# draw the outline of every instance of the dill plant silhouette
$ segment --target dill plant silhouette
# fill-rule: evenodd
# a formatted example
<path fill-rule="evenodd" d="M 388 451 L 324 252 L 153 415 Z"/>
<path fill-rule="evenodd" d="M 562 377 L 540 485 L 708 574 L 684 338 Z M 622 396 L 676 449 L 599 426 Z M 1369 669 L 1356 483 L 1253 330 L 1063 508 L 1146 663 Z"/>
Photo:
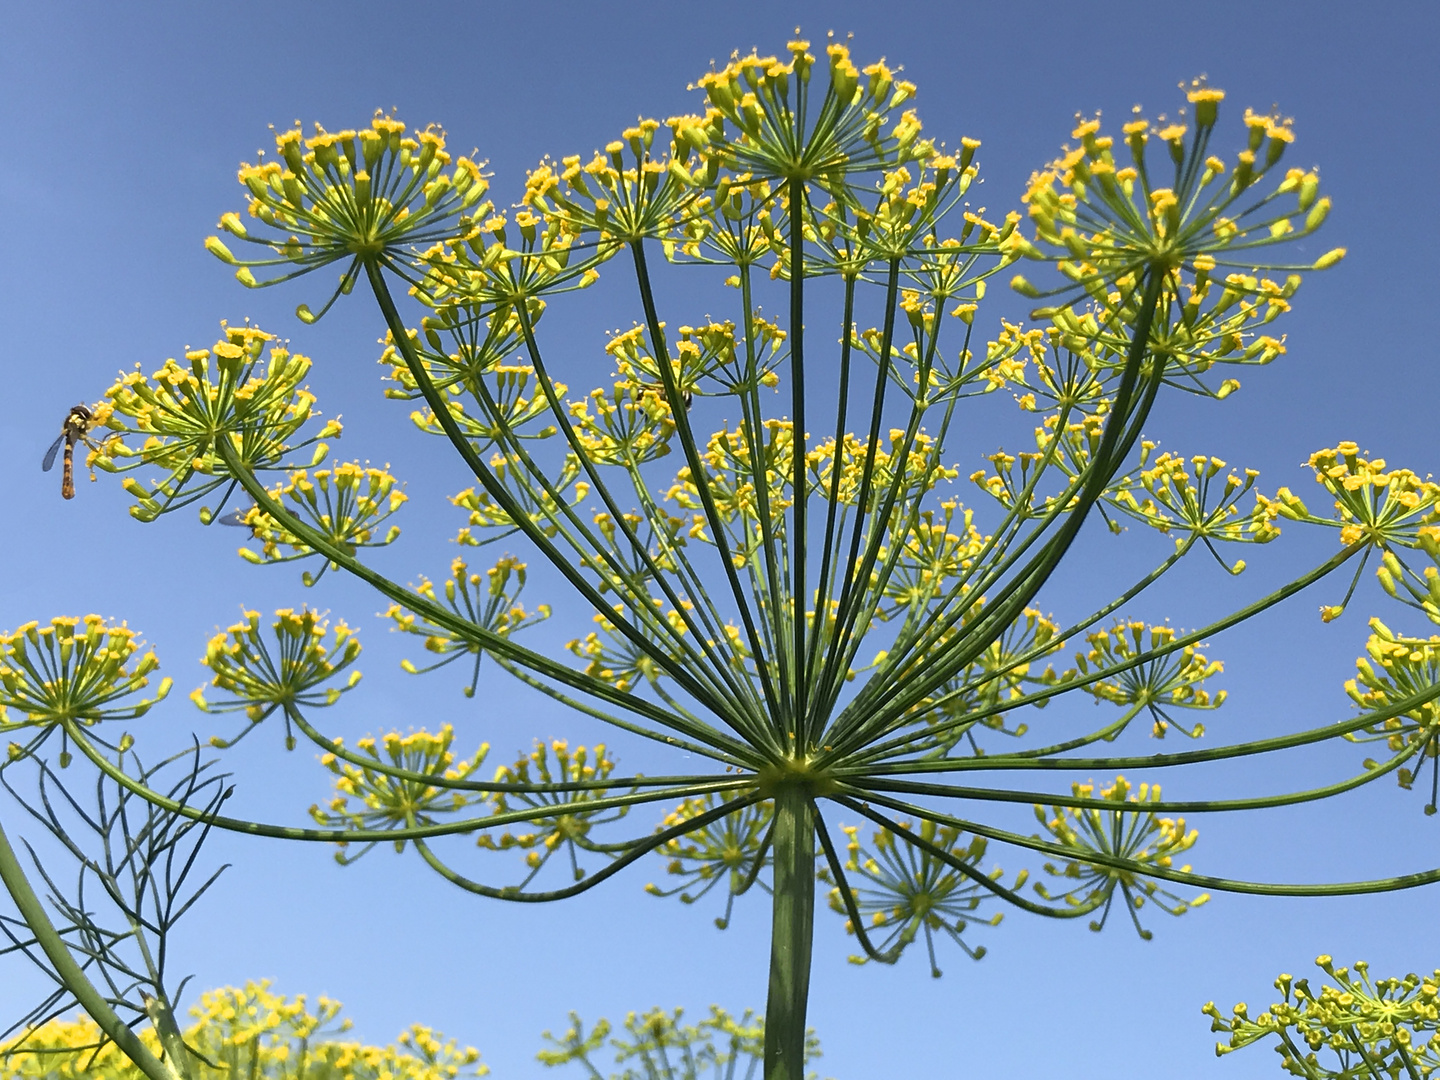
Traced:
<path fill-rule="evenodd" d="M 1411 887 L 1440 879 L 1435 871 L 1376 881 L 1294 886 L 1201 875 L 1175 863 L 1197 839 L 1178 813 L 1264 809 L 1332 796 L 1390 774 L 1408 786 L 1435 752 L 1433 646 L 1376 625 L 1357 716 L 1287 736 L 1175 753 L 1094 756 L 1138 721 L 1156 737 L 1203 734 L 1196 717 L 1222 704 L 1206 640 L 1352 565 L 1350 593 L 1372 560 L 1388 593 L 1440 622 L 1440 487 L 1342 444 L 1310 458 L 1334 512 L 1315 512 L 1288 489 L 1262 495 L 1254 472 L 1164 450 L 1143 433 L 1159 395 L 1184 391 L 1222 402 L 1239 384 L 1228 373 L 1284 354 L 1274 330 L 1306 274 L 1339 262 L 1343 248 L 1297 265 L 1285 247 L 1319 230 L 1330 208 L 1315 171 L 1281 166 L 1293 137 L 1289 120 L 1246 111 L 1232 156 L 1215 151 L 1223 92 L 1197 81 L 1180 120 L 1153 123 L 1137 113 L 1115 137 L 1082 119 L 1061 157 L 1034 174 L 1019 211 L 993 221 L 965 201 L 978 172 L 973 139 L 949 148 L 922 133 L 912 85 L 832 39 L 820 59 L 798 40 L 780 57 L 745 55 L 699 78 L 703 113 L 638 123 L 595 154 L 541 162 L 511 213 L 495 209 L 481 165 L 384 113 L 357 130 L 278 133 L 275 158 L 240 167 L 248 204 L 205 243 L 249 287 L 271 287 L 334 266 L 341 281 L 308 324 L 360 286 L 379 307 L 392 397 L 415 403 L 414 422 L 469 468 L 462 546 L 502 542 L 517 553 L 408 588 L 366 565 L 363 549 L 394 540 L 403 489 L 386 469 L 325 461 L 339 424 L 314 425 L 307 359 L 256 326 L 227 325 L 217 345 L 121 378 L 92 412 L 104 432 L 92 465 L 124 476 L 141 521 L 196 504 L 208 523 L 243 489 L 252 563 L 306 560 L 371 584 L 431 658 L 413 671 L 469 664 L 474 694 L 482 660 L 632 740 L 650 740 L 713 764 L 696 775 L 627 776 L 609 748 L 547 738 L 485 780 L 482 749 L 466 757 L 453 726 L 340 742 L 316 718 L 354 686 L 358 638 L 307 610 L 252 614 L 208 645 L 212 687 L 193 696 L 207 712 L 243 714 L 243 736 L 271 717 L 320 750 L 337 790 L 306 827 L 208 815 L 210 827 L 345 846 L 343 860 L 388 841 L 475 895 L 510 902 L 556 901 L 593 888 L 653 852 L 667 867 L 660 893 L 733 902 L 758 887 L 770 896 L 772 934 L 763 1054 L 767 1080 L 802 1076 L 817 880 L 866 961 L 893 963 L 921 937 L 937 975 L 936 941 L 981 954 L 974 932 L 1008 908 L 1103 926 L 1118 904 L 1141 931 L 1146 906 L 1179 915 L 1217 891 L 1320 896 Z M 139 688 L 154 662 L 96 658 L 86 694 L 63 695 L 27 657 L 76 635 L 73 622 L 5 637 L 5 700 L 35 733 L 22 758 L 54 734 L 123 788 L 183 817 L 200 814 L 134 776 L 96 731 L 113 729 L 110 699 Z M 1231 575 L 1245 567 L 1221 548 L 1273 541 L 1285 521 L 1337 529 L 1335 555 L 1222 619 L 1187 633 L 1129 614 L 1146 590 L 1202 550 Z M 1178 803 L 1123 775 L 1262 754 L 1343 737 L 1386 748 L 1356 775 L 1314 790 Z M 1058 621 L 1035 606 L 1088 521 L 1160 531 L 1174 548 L 1100 609 Z M 633 324 L 606 345 L 608 382 L 572 398 L 540 330 L 548 306 L 606 273 L 633 279 Z M 1024 450 L 997 450 L 977 472 L 954 462 L 966 408 L 987 394 L 1015 397 Z M 659 270 L 725 279 L 711 319 L 666 318 L 652 279 Z M 997 276 L 1037 304 L 1030 328 L 981 318 L 987 286 Z M 526 646 L 526 627 L 581 611 L 595 622 L 556 656 Z M 520 856 L 509 880 L 470 869 L 444 837 Z M 1115 707 L 1097 727 L 1035 712 L 1067 695 Z M 526 607 L 527 563 L 539 559 L 570 592 Z M 985 863 L 999 845 L 1041 858 L 1040 884 Z M 1043 831 L 1029 836 L 979 812 L 1033 804 Z M 818 290 L 842 310 L 834 339 L 805 316 Z M 1059 791 L 1015 776 L 1113 774 Z M 946 485 L 968 475 L 969 506 Z M 21 872 L 0 846 L 7 884 Z"/>

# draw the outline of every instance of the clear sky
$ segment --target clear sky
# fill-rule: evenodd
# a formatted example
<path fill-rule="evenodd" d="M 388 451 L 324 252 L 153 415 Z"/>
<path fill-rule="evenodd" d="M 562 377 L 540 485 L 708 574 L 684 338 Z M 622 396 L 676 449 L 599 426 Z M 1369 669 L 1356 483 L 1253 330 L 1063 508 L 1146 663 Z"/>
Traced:
<path fill-rule="evenodd" d="M 6 507 L 0 626 L 95 610 L 143 630 L 178 688 L 136 731 L 158 746 L 217 729 L 186 701 L 206 638 L 238 609 L 314 603 L 363 626 L 365 683 L 329 722 L 349 738 L 382 727 L 454 722 L 466 741 L 490 740 L 494 765 L 542 735 L 598 736 L 517 687 L 492 681 L 474 702 L 459 697 L 450 674 L 422 683 L 395 667 L 407 650 L 374 618 L 378 597 L 329 577 L 308 595 L 290 569 L 252 568 L 233 556 L 235 539 L 178 514 L 146 527 L 129 520 L 119 484 L 104 476 L 66 504 L 38 463 L 71 403 L 95 399 L 117 372 L 214 341 L 218 320 L 251 317 L 317 361 L 310 382 L 325 413 L 345 416 L 344 456 L 390 462 L 410 486 L 404 539 L 378 562 L 402 581 L 445 572 L 455 514 L 439 497 L 463 487 L 463 475 L 380 394 L 376 310 L 357 293 L 314 328 L 298 324 L 292 310 L 319 288 L 247 294 L 201 246 L 221 212 L 243 207 L 234 169 L 295 117 L 341 129 L 388 107 L 412 125 L 444 124 L 454 145 L 488 158 L 497 204 L 518 199 L 525 170 L 546 154 L 588 153 L 641 115 L 663 117 L 697 108 L 685 85 L 736 48 L 778 51 L 798 24 L 811 39 L 853 31 L 856 60 L 885 56 L 915 82 L 927 134 L 981 138 L 982 201 L 997 215 L 1017 205 L 1028 173 L 1054 156 L 1080 110 L 1119 123 L 1133 103 L 1174 113 L 1178 83 L 1203 73 L 1228 93 L 1217 145 L 1233 151 L 1245 105 L 1295 117 L 1294 164 L 1317 165 L 1335 206 L 1321 246 L 1348 246 L 1343 265 L 1306 283 L 1286 324 L 1289 353 L 1225 402 L 1165 401 L 1151 421 L 1163 444 L 1261 469 L 1264 487 L 1310 485 L 1305 457 L 1344 438 L 1423 475 L 1437 468 L 1434 302 L 1440 222 L 1425 191 L 1437 171 L 1440 8 L 1431 3 L 1139 3 L 691 3 L 252 3 L 5 4 L 0 24 L 1 264 L 0 506 Z M 365 1038 L 383 1041 L 417 1019 L 480 1048 L 498 1078 L 534 1076 L 541 1029 L 656 1005 L 763 1007 L 768 909 L 752 900 L 722 935 L 705 911 L 644 896 L 658 862 L 561 906 L 523 907 L 473 899 L 446 887 L 413 858 L 379 850 L 345 871 L 322 849 L 217 838 L 210 856 L 234 864 L 179 937 L 177 963 L 200 988 L 271 976 L 278 990 L 340 998 Z M 1151 915 L 1155 941 L 1142 944 L 1120 918 L 1102 934 L 1013 913 L 985 938 L 991 954 L 977 965 L 952 950 L 937 982 L 917 955 L 890 969 L 852 966 L 838 919 L 819 912 L 812 1017 L 826 1048 L 821 1074 L 848 1080 L 973 1074 L 1240 1078 L 1279 1075 L 1264 1049 L 1215 1062 L 1202 1003 L 1269 1002 L 1276 973 L 1307 974 L 1316 953 L 1369 958 L 1378 973 L 1440 968 L 1433 891 L 1349 900 L 1289 901 L 1223 897 L 1178 921 Z M 1357 879 L 1440 866 L 1440 820 L 1422 817 L 1420 795 L 1382 786 L 1309 810 L 1201 822 L 1196 869 L 1276 881 Z M 1322 628 L 1315 613 L 1339 585 L 1212 643 L 1232 698 L 1210 724 L 1212 742 L 1296 729 L 1350 715 L 1343 691 L 1372 612 L 1419 633 L 1368 581 L 1347 617 Z M 1329 553 L 1332 537 L 1285 536 L 1234 583 L 1201 566 L 1141 615 L 1193 627 Z M 277 731 L 261 731 L 232 757 L 241 810 L 295 822 L 327 790 L 307 750 L 285 757 Z M 1204 796 L 1319 784 L 1354 767 L 1363 753 L 1344 744 L 1282 763 L 1166 778 L 1166 794 Z M 603 368 L 603 334 L 636 314 L 578 298 L 559 339 L 575 364 Z M 42 985 L 16 961 L 0 968 L 0 1021 L 32 1003 Z M 1119 556 L 1097 535 L 1080 546 L 1102 580 Z M 994 442 L 954 447 L 961 461 L 976 463 Z M 1062 583 L 1044 599 L 1060 610 L 1073 595 Z"/>

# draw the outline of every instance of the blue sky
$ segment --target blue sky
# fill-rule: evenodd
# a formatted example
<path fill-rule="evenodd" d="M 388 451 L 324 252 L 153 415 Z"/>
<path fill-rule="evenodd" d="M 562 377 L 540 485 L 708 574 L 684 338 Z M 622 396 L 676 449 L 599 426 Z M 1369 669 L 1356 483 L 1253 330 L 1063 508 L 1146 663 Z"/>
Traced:
<path fill-rule="evenodd" d="M 391 462 L 410 485 L 404 540 L 378 562 L 402 581 L 445 572 L 455 513 L 440 499 L 464 479 L 379 391 L 377 312 L 358 293 L 314 328 L 298 324 L 292 309 L 316 291 L 244 292 L 201 246 L 221 212 L 242 207 L 234 168 L 294 118 L 353 127 L 383 106 L 417 127 L 434 121 L 489 162 L 497 204 L 518 199 L 525 170 L 546 154 L 588 153 L 641 115 L 663 117 L 695 108 L 685 86 L 733 49 L 779 50 L 798 24 L 811 39 L 853 31 L 856 60 L 885 56 L 916 83 L 927 134 L 981 138 L 982 202 L 997 214 L 1018 204 L 1025 179 L 1065 142 L 1077 110 L 1120 121 L 1134 102 L 1173 113 L 1180 83 L 1202 73 L 1229 92 L 1218 144 L 1230 149 L 1246 104 L 1295 117 L 1294 164 L 1316 165 L 1335 204 L 1322 244 L 1350 248 L 1342 266 L 1307 282 L 1285 327 L 1289 352 L 1227 402 L 1163 401 L 1151 424 L 1165 445 L 1261 469 L 1264 487 L 1309 485 L 1305 456 L 1344 438 L 1423 475 L 1436 469 L 1433 317 L 1440 222 L 1424 192 L 1436 176 L 1439 10 L 1431 4 L 1241 3 L 1180 4 L 788 3 L 282 4 L 7 5 L 0 44 L 0 201 L 6 207 L 0 301 L 6 405 L 0 416 L 0 505 L 7 507 L 0 626 L 93 610 L 131 622 L 156 648 L 179 691 L 136 732 L 159 745 L 215 729 L 186 702 L 207 637 L 238 609 L 314 603 L 363 626 L 366 681 L 331 722 L 339 733 L 445 722 L 494 745 L 492 765 L 539 736 L 596 734 L 503 682 L 466 702 L 449 674 L 418 682 L 395 667 L 407 650 L 373 617 L 379 598 L 338 579 L 305 594 L 291 570 L 249 567 L 233 555 L 234 540 L 178 514 L 146 527 L 129 520 L 118 484 L 104 477 L 67 505 L 38 463 L 71 403 L 95 399 L 117 372 L 214 341 L 218 320 L 251 317 L 317 361 L 310 383 L 326 413 L 345 416 L 344 456 Z M 364 1037 L 384 1041 L 416 1019 L 480 1048 L 498 1078 L 536 1075 L 540 1029 L 562 1029 L 569 1009 L 591 1018 L 659 1005 L 762 1007 L 767 909 L 752 901 L 721 935 L 704 911 L 644 896 L 657 863 L 566 904 L 533 909 L 475 900 L 446 887 L 411 859 L 380 851 L 342 871 L 325 851 L 219 838 L 211 856 L 234 865 L 176 943 L 197 988 L 272 976 L 281 991 L 339 997 Z M 1103 1077 L 1123 1067 L 1172 1078 L 1273 1076 L 1278 1066 L 1263 1049 L 1214 1062 L 1203 1002 L 1268 1001 L 1277 972 L 1307 973 L 1316 953 L 1369 958 L 1378 973 L 1440 968 L 1433 891 L 1335 902 L 1221 898 L 1181 920 L 1150 917 L 1156 940 L 1142 944 L 1119 919 L 1101 935 L 1016 914 L 986 936 L 991 955 L 977 965 L 952 951 L 935 982 L 918 955 L 886 970 L 846 964 L 850 948 L 833 916 L 819 914 L 812 1019 L 827 1049 L 822 1074 L 847 1079 L 1005 1070 L 1013 1075 Z M 1421 797 L 1382 787 L 1306 811 L 1200 822 L 1196 869 L 1275 880 L 1356 879 L 1440 866 L 1439 822 L 1420 815 Z M 1212 643 L 1232 698 L 1210 725 L 1213 741 L 1296 729 L 1349 715 L 1343 691 L 1373 612 L 1419 633 L 1368 581 L 1345 619 L 1320 626 L 1320 591 Z M 1234 583 L 1200 566 L 1141 614 L 1193 627 L 1329 553 L 1330 537 L 1285 536 Z M 327 789 L 308 751 L 285 756 L 275 731 L 261 731 L 232 757 L 243 809 L 295 821 Z M 1167 794 L 1266 791 L 1342 776 L 1362 755 L 1343 745 L 1284 762 L 1167 778 Z M 634 318 L 585 295 L 551 328 L 574 362 L 600 364 L 603 333 Z M 1059 609 L 1127 568 L 1099 535 L 1080 545 L 1087 570 L 1045 597 Z M 41 985 L 13 962 L 0 975 L 0 1018 L 19 1014 Z M 968 464 L 994 442 L 954 447 Z"/>

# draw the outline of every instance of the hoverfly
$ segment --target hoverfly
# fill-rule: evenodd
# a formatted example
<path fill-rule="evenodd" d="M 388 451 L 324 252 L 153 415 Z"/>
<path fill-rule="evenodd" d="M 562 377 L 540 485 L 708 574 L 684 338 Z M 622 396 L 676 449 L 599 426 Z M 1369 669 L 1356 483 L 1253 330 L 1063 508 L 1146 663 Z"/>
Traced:
<path fill-rule="evenodd" d="M 641 390 L 653 392 L 662 402 L 667 400 L 663 384 L 659 382 L 642 383 Z M 687 389 L 682 389 L 681 394 L 685 408 L 689 411 L 693 403 L 694 391 Z"/>
<path fill-rule="evenodd" d="M 93 413 L 84 403 L 72 406 L 63 421 L 61 433 L 47 451 L 42 462 L 42 472 L 52 470 L 57 454 L 64 446 L 61 495 L 66 499 L 72 499 L 75 494 L 73 471 L 73 455 L 75 443 L 82 441 L 90 445 L 87 435 L 93 421 Z"/>
<path fill-rule="evenodd" d="M 258 528 L 248 520 L 251 511 L 255 509 L 256 505 L 252 500 L 249 505 L 244 507 L 236 507 L 220 516 L 210 516 L 208 511 L 202 511 L 202 520 L 207 524 L 218 524 L 226 526 L 247 528 L 251 530 L 252 536 L 258 536 Z M 232 481 L 220 501 L 221 509 L 227 503 L 238 482 Z"/>
<path fill-rule="evenodd" d="M 226 526 L 239 527 L 250 529 L 253 536 L 258 535 L 257 527 L 247 520 L 250 512 L 254 507 L 253 502 L 250 507 L 234 509 L 220 517 L 213 519 L 216 523 Z"/>

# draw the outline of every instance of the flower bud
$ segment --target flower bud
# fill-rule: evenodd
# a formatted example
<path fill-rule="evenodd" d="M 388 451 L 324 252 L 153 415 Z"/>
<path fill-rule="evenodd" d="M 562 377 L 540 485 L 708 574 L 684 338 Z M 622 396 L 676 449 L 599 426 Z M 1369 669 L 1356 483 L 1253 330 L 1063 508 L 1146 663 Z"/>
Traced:
<path fill-rule="evenodd" d="M 1011 279 L 1010 286 L 1014 291 L 1028 298 L 1035 299 L 1042 295 L 1041 291 L 1032 284 L 1022 274 L 1017 274 Z"/>
<path fill-rule="evenodd" d="M 1218 118 L 1218 105 L 1225 95 L 1223 90 L 1198 86 L 1188 93 L 1187 98 L 1194 106 L 1194 113 L 1197 127 L 1213 127 Z"/>
<path fill-rule="evenodd" d="M 227 264 L 234 265 L 237 261 L 226 245 L 217 236 L 210 236 L 205 241 L 205 249 Z"/>
<path fill-rule="evenodd" d="M 699 185 L 681 162 L 672 158 L 669 163 L 667 169 L 669 176 L 684 187 L 691 188 Z"/>

